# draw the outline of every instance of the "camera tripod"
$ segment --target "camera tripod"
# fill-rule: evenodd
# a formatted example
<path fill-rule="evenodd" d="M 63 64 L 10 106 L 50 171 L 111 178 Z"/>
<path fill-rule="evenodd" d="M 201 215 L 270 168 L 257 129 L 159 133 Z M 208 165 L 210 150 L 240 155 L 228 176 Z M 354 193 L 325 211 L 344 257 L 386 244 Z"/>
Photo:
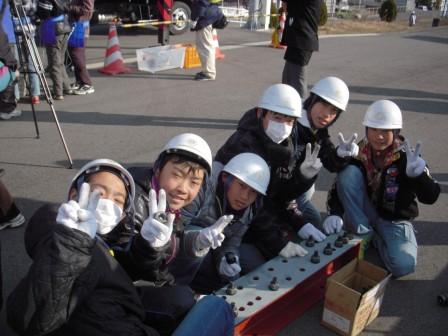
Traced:
<path fill-rule="evenodd" d="M 27 15 L 23 5 L 18 5 L 14 0 L 10 0 L 11 15 L 19 20 L 15 27 L 14 32 L 16 37 L 21 73 L 25 75 L 25 85 L 28 91 L 31 92 L 31 87 L 29 75 L 35 73 L 38 77 L 40 85 L 44 92 L 45 98 L 50 108 L 60 136 L 69 162 L 69 168 L 73 168 L 73 162 L 66 142 L 55 110 L 53 98 L 47 81 L 45 75 L 45 70 L 42 62 L 32 33 L 34 29 L 31 24 L 30 19 Z M 36 113 L 34 105 L 30 103 L 32 111 L 34 123 L 36 131 L 36 138 L 39 139 L 40 137 Z M 34 67 L 34 71 L 29 70 L 29 59 Z"/>

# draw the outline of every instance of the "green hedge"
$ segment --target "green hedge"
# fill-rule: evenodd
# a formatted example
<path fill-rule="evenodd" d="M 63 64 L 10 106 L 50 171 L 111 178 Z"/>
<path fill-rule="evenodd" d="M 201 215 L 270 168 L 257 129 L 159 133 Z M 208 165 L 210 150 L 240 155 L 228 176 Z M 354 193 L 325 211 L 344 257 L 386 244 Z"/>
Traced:
<path fill-rule="evenodd" d="M 324 26 L 327 22 L 328 18 L 328 14 L 327 7 L 325 2 L 323 2 L 322 5 L 321 9 L 319 22 L 319 26 Z"/>
<path fill-rule="evenodd" d="M 393 0 L 387 0 L 382 3 L 382 4 L 379 10 L 379 15 L 382 21 L 390 22 L 395 21 L 397 14 L 397 6 L 395 1 Z"/>

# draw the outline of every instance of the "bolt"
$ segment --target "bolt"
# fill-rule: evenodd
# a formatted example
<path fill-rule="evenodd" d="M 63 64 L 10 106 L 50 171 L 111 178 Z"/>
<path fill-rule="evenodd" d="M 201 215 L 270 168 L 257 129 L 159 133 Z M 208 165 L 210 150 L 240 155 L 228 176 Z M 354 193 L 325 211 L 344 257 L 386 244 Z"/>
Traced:
<path fill-rule="evenodd" d="M 316 250 L 312 256 L 311 258 L 311 262 L 315 264 L 316 264 L 320 262 L 320 257 L 318 251 Z"/>
<path fill-rule="evenodd" d="M 234 283 L 233 282 L 229 282 L 229 283 L 226 289 L 226 294 L 229 295 L 235 295 L 237 291 L 237 290 Z"/>
<path fill-rule="evenodd" d="M 315 244 L 315 242 L 312 236 L 309 236 L 305 244 L 306 244 L 307 247 L 313 247 Z"/>
<path fill-rule="evenodd" d="M 269 289 L 273 291 L 277 291 L 279 289 L 279 285 L 278 282 L 277 277 L 273 277 L 273 278 L 269 285 Z"/>

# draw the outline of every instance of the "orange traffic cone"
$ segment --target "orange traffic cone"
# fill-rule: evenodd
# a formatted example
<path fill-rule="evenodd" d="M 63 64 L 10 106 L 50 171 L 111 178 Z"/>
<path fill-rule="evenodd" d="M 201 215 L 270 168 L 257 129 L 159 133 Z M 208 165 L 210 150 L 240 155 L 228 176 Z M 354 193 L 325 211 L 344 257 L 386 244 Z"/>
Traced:
<path fill-rule="evenodd" d="M 123 58 L 121 52 L 115 24 L 111 24 L 109 29 L 108 38 L 108 43 L 106 52 L 105 56 L 104 67 L 98 70 L 100 72 L 107 75 L 114 75 L 122 73 L 127 73 L 131 72 L 131 69 L 125 66 Z"/>
<path fill-rule="evenodd" d="M 286 46 L 281 44 L 282 37 L 285 25 L 286 17 L 285 11 L 282 11 L 279 22 L 279 26 L 273 33 L 270 46 L 276 48 L 284 49 L 287 47 Z"/>
<path fill-rule="evenodd" d="M 220 60 L 221 60 L 225 58 L 225 54 L 222 53 L 220 49 L 219 44 L 218 37 L 216 29 L 213 29 L 212 31 L 213 41 L 215 48 L 215 59 Z"/>

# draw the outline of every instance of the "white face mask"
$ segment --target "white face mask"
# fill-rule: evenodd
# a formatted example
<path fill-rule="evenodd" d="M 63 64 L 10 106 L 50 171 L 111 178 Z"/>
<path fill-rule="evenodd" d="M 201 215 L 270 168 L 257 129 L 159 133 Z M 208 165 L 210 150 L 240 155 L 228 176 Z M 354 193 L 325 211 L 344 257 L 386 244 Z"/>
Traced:
<path fill-rule="evenodd" d="M 292 125 L 288 125 L 285 123 L 281 123 L 274 121 L 270 120 L 267 128 L 265 131 L 269 138 L 276 143 L 279 144 L 287 138 L 288 138 L 292 131 Z"/>
<path fill-rule="evenodd" d="M 95 214 L 98 226 L 97 230 L 99 234 L 107 234 L 120 222 L 123 212 L 121 208 L 112 201 L 108 199 L 103 199 L 101 198 L 98 203 Z"/>

